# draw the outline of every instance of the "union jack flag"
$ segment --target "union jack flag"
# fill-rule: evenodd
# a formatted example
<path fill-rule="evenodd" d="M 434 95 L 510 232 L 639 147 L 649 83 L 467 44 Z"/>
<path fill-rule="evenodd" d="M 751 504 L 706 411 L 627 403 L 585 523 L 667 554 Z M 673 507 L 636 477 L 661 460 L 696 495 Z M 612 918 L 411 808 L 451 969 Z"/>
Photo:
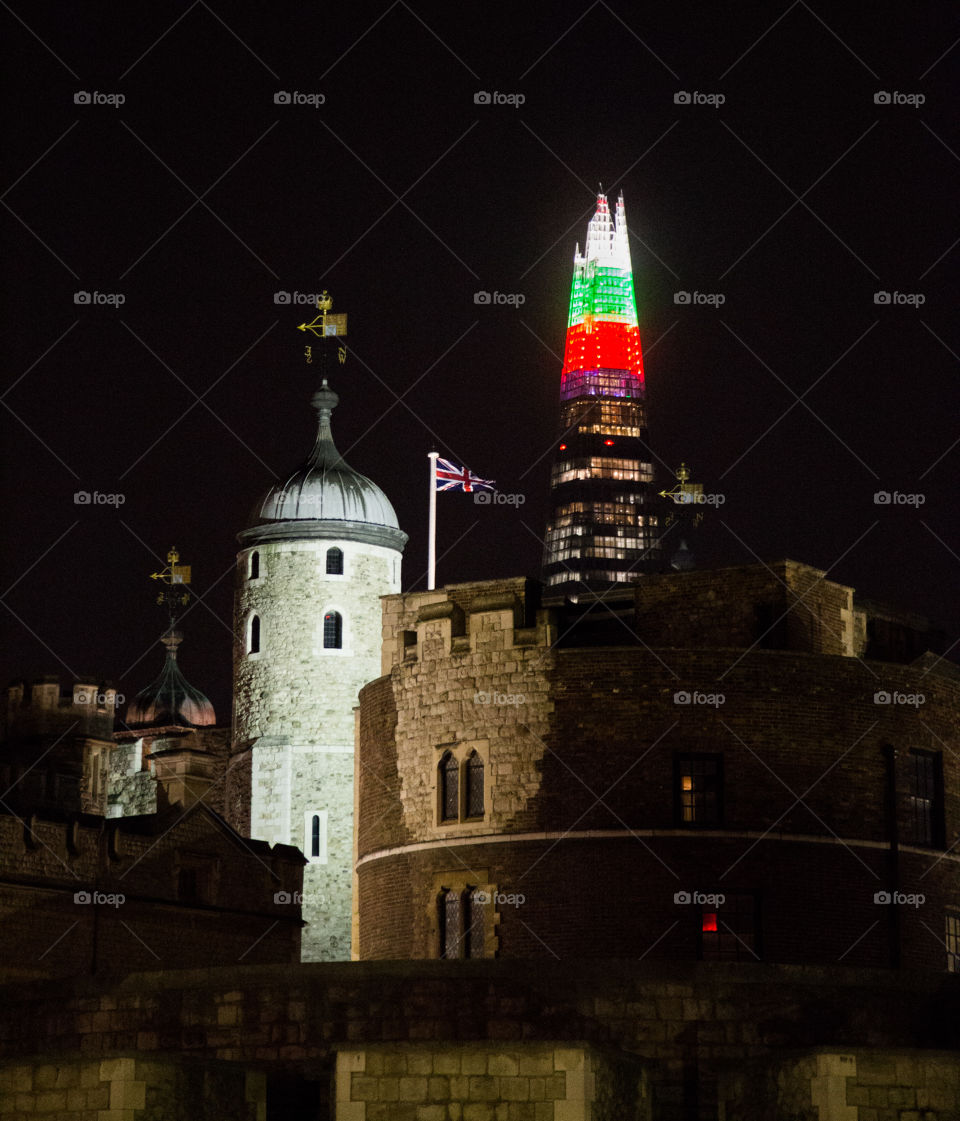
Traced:
<path fill-rule="evenodd" d="M 471 492 L 476 488 L 493 489 L 496 481 L 481 479 L 465 467 L 458 467 L 447 460 L 438 457 L 436 471 L 436 491 L 459 490 L 466 492 Z"/>

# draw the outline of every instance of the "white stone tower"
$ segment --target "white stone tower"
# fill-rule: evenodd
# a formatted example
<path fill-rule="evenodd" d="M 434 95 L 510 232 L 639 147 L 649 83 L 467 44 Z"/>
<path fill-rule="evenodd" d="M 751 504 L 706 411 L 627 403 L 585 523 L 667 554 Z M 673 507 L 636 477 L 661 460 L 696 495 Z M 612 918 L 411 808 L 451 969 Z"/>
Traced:
<path fill-rule="evenodd" d="M 240 533 L 235 604 L 234 695 L 234 764 L 249 751 L 251 782 L 250 836 L 298 846 L 309 862 L 304 870 L 302 958 L 307 961 L 350 959 L 353 836 L 354 712 L 360 687 L 381 674 L 381 596 L 400 591 L 401 554 L 408 536 L 400 530 L 392 505 L 378 486 L 346 464 L 334 445 L 330 422 L 338 398 L 324 379 L 312 402 L 320 417 L 316 443 L 305 463 L 266 494 L 256 507 L 249 527 Z"/>

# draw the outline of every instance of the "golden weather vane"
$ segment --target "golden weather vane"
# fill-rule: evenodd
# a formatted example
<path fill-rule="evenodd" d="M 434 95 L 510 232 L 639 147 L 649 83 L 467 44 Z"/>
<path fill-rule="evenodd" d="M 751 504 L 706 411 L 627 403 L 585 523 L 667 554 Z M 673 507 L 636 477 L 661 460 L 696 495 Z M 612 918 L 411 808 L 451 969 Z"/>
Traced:
<path fill-rule="evenodd" d="M 303 333 L 310 332 L 318 341 L 320 349 L 320 368 L 321 377 L 325 374 L 328 348 L 326 340 L 332 338 L 339 340 L 347 335 L 347 313 L 331 314 L 333 298 L 325 288 L 317 299 L 318 313 L 310 323 L 303 322 L 296 328 Z M 304 346 L 304 357 L 306 364 L 314 364 L 314 344 L 309 344 Z M 337 352 L 339 364 L 343 366 L 347 357 L 347 347 L 340 342 Z"/>
<path fill-rule="evenodd" d="M 190 599 L 191 565 L 179 565 L 180 555 L 174 545 L 167 554 L 167 567 L 158 572 L 150 574 L 151 579 L 161 581 L 165 586 L 158 594 L 156 601 L 158 605 L 166 605 L 170 613 L 172 623 L 176 608 L 187 604 Z"/>

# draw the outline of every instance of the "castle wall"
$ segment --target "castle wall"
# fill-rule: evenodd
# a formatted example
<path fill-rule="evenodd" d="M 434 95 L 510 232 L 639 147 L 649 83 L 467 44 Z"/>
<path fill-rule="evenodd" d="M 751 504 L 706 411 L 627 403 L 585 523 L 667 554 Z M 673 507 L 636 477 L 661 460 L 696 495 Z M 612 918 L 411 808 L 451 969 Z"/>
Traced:
<path fill-rule="evenodd" d="M 953 845 L 960 832 L 960 688 L 946 674 L 832 654 L 767 649 L 649 648 L 642 625 L 618 647 L 557 647 L 552 639 L 564 622 L 541 610 L 535 627 L 523 627 L 522 583 L 496 583 L 436 592 L 384 599 L 391 672 L 362 690 L 359 721 L 358 952 L 361 958 L 436 957 L 440 952 L 438 901 L 441 891 L 494 890 L 524 902 L 490 903 L 484 918 L 486 950 L 505 956 L 696 958 L 703 908 L 674 900 L 681 892 L 751 897 L 759 910 L 757 957 L 773 961 L 889 965 L 944 970 L 947 915 L 960 915 L 959 859 Z M 678 820 L 677 767 L 681 755 L 722 755 L 722 817 L 716 828 L 692 827 Z M 483 818 L 441 822 L 437 765 L 448 751 L 461 760 L 472 750 L 484 757 L 487 801 Z M 914 843 L 911 774 L 914 750 L 927 751 L 942 761 L 944 837 L 928 845 Z M 891 853 L 888 751 L 894 750 L 899 852 Z M 882 891 L 914 897 L 898 906 L 875 901 Z M 850 597 L 827 589 L 821 599 L 839 609 Z M 721 612 L 723 572 L 706 629 Z"/>

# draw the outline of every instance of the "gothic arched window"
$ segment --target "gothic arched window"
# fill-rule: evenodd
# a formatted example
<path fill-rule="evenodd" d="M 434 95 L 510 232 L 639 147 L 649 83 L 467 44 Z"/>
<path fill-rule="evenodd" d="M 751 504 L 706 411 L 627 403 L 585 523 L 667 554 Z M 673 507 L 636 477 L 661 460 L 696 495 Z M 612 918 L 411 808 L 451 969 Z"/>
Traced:
<path fill-rule="evenodd" d="M 253 551 L 249 557 L 248 577 L 251 579 L 255 579 L 259 577 L 259 551 Z"/>
<path fill-rule="evenodd" d="M 483 958 L 485 948 L 484 907 L 487 900 L 486 894 L 478 888 L 468 888 L 466 894 L 466 926 L 464 956 L 468 958 Z"/>
<path fill-rule="evenodd" d="M 332 547 L 327 550 L 326 557 L 326 574 L 343 574 L 343 551 L 337 547 Z"/>
<path fill-rule="evenodd" d="M 446 752 L 442 757 L 438 766 L 440 805 L 440 819 L 443 822 L 459 820 L 459 765 L 452 752 Z"/>
<path fill-rule="evenodd" d="M 342 647 L 342 617 L 338 612 L 332 611 L 324 614 L 323 637 L 323 645 L 325 649 L 338 649 Z"/>
<path fill-rule="evenodd" d="M 472 751 L 468 757 L 466 764 L 466 817 L 482 817 L 484 813 L 484 763 L 478 752 Z"/>
<path fill-rule="evenodd" d="M 249 621 L 248 644 L 248 653 L 258 653 L 260 650 L 260 620 L 258 615 L 254 614 Z"/>

